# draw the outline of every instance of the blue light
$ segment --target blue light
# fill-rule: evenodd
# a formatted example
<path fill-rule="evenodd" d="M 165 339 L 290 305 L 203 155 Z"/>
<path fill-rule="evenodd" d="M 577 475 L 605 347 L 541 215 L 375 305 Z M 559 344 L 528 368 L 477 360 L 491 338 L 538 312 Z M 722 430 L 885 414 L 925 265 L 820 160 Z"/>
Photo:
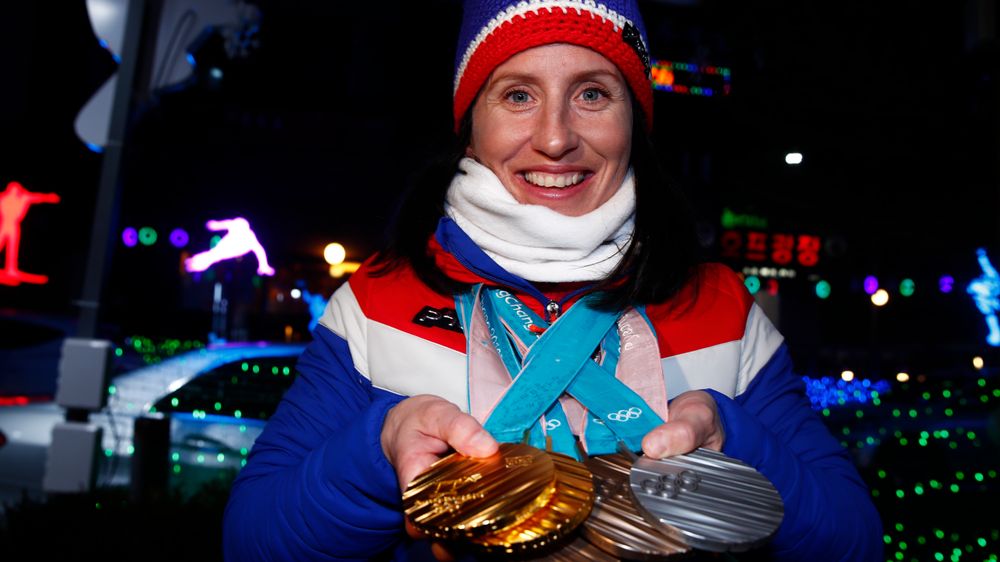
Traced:
<path fill-rule="evenodd" d="M 872 381 L 865 379 L 854 379 L 850 381 L 826 376 L 818 379 L 806 376 L 802 376 L 806 386 L 807 394 L 814 410 L 818 410 L 855 403 L 866 404 L 878 396 L 884 395 L 890 391 L 890 385 L 886 380 Z"/>
<path fill-rule="evenodd" d="M 874 276 L 868 276 L 864 279 L 863 286 L 864 290 L 866 294 L 872 295 L 878 290 L 879 284 L 878 279 Z"/>
<path fill-rule="evenodd" d="M 195 58 L 192 54 L 188 53 L 186 56 L 186 58 L 188 62 L 191 66 L 196 66 L 196 62 Z"/>
<path fill-rule="evenodd" d="M 939 278 L 939 288 L 942 293 L 951 293 L 955 282 L 954 278 L 950 275 L 945 275 Z"/>
<path fill-rule="evenodd" d="M 93 152 L 98 153 L 103 153 L 104 150 L 102 146 L 89 142 L 84 143 L 86 144 L 87 148 Z"/>
<path fill-rule="evenodd" d="M 984 274 L 971 281 L 967 287 L 967 293 L 972 296 L 978 309 L 982 313 L 987 324 L 988 332 L 986 339 L 987 343 L 992 346 L 1000 346 L 1000 321 L 997 314 L 1000 309 L 1000 275 L 989 260 L 985 249 L 981 248 L 977 250 L 977 259 Z"/>

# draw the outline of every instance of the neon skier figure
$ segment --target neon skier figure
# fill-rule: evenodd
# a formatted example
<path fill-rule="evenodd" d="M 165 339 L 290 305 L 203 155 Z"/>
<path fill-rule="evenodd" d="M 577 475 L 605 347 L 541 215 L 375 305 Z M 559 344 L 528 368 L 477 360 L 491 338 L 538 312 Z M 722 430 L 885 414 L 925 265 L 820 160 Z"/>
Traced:
<path fill-rule="evenodd" d="M 38 203 L 57 203 L 61 200 L 57 193 L 36 193 L 28 191 L 19 182 L 10 182 L 0 196 L 0 251 L 6 250 L 6 258 L 4 267 L 0 274 L 0 284 L 11 285 L 17 285 L 23 282 L 28 283 L 43 284 L 48 282 L 48 276 L 22 272 L 18 268 L 19 249 L 21 230 L 21 224 L 31 205 Z"/>
<path fill-rule="evenodd" d="M 307 303 L 311 319 L 308 325 L 308 329 L 310 333 L 317 327 L 318 323 L 324 312 L 329 299 L 321 294 L 314 294 L 305 289 L 302 289 L 302 300 Z"/>
<path fill-rule="evenodd" d="M 266 253 L 246 219 L 239 217 L 230 219 L 210 220 L 206 223 L 206 228 L 215 231 L 228 231 L 212 249 L 196 254 L 185 261 L 185 269 L 190 272 L 203 272 L 216 263 L 224 260 L 237 258 L 253 251 L 258 261 L 257 273 L 261 275 L 274 276 L 275 270 L 268 264 Z"/>
<path fill-rule="evenodd" d="M 1000 309 L 1000 275 L 990 262 L 985 249 L 977 249 L 978 262 L 984 274 L 972 280 L 967 287 L 967 292 L 972 295 L 979 310 L 985 317 L 989 331 L 987 338 L 987 343 L 992 346 L 1000 346 L 1000 324 L 997 314 Z"/>

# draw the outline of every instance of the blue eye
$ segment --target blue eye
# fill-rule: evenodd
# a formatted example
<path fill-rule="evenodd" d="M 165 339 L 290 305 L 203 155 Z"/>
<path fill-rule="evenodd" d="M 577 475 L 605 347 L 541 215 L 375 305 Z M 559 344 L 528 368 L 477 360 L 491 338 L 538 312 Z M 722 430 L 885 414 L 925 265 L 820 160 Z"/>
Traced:
<path fill-rule="evenodd" d="M 583 92 L 582 96 L 584 100 L 589 102 L 598 101 L 603 94 L 599 90 L 595 89 L 588 89 Z"/>
<path fill-rule="evenodd" d="M 529 95 L 525 92 L 521 91 L 513 91 L 508 94 L 508 99 L 515 103 L 519 104 L 523 103 L 527 103 L 530 99 Z"/>

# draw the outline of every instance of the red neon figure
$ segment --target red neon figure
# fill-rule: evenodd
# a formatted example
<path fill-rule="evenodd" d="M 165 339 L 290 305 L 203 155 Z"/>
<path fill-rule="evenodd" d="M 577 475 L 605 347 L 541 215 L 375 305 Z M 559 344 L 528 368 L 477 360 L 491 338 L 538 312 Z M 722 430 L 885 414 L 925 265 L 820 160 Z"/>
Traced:
<path fill-rule="evenodd" d="M 206 224 L 207 229 L 215 231 L 226 230 L 227 232 L 217 244 L 209 250 L 196 254 L 185 261 L 185 269 L 190 272 L 198 272 L 206 270 L 217 262 L 242 256 L 253 251 L 258 261 L 257 273 L 261 275 L 274 276 L 275 270 L 269 266 L 264 248 L 262 247 L 247 221 L 241 217 L 231 219 L 217 220 L 209 220 Z"/>
<path fill-rule="evenodd" d="M 0 284 L 13 286 L 22 283 L 44 284 L 48 282 L 48 276 L 21 272 L 18 268 L 18 260 L 21 229 L 21 223 L 31 205 L 38 203 L 59 203 L 60 197 L 54 193 L 36 193 L 28 191 L 18 182 L 10 182 L 0 196 L 0 251 L 6 250 L 6 258 L 4 267 L 0 274 Z"/>

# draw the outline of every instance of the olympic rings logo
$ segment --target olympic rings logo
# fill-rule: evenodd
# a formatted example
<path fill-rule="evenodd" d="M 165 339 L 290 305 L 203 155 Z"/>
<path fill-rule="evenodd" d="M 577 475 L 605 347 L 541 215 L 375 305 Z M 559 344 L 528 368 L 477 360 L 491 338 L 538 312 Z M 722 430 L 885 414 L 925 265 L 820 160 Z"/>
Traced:
<path fill-rule="evenodd" d="M 609 420 L 619 422 L 626 422 L 633 419 L 638 419 L 642 414 L 642 410 L 637 407 L 630 407 L 628 410 L 622 409 L 616 412 L 612 412 L 606 416 Z"/>
<path fill-rule="evenodd" d="M 558 419 L 552 419 L 546 421 L 545 426 L 546 431 L 550 432 L 556 429 L 562 425 Z"/>

